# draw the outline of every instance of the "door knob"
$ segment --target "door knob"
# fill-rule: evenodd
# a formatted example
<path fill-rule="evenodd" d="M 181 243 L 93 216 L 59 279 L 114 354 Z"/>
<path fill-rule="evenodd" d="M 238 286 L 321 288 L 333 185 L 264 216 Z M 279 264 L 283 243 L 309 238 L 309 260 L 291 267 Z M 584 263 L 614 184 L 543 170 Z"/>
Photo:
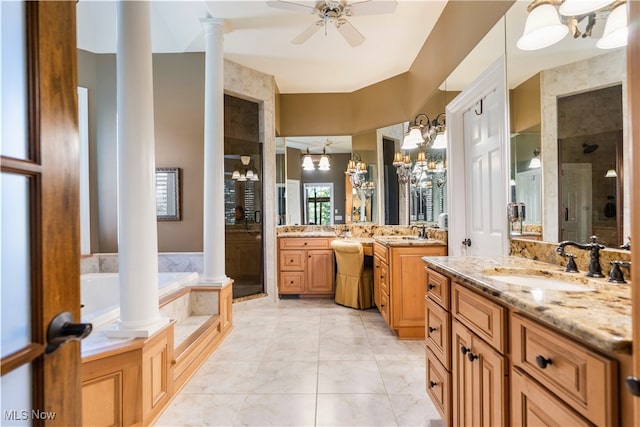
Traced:
<path fill-rule="evenodd" d="M 462 241 L 462 245 L 469 247 L 471 246 L 471 239 L 469 238 L 467 238 Z"/>
<path fill-rule="evenodd" d="M 51 321 L 48 327 L 47 334 L 47 345 L 45 349 L 46 354 L 52 353 L 54 351 L 59 347 L 69 341 L 79 341 L 88 336 L 92 330 L 92 323 L 73 323 L 73 316 L 68 312 L 62 312 L 55 316 Z"/>
<path fill-rule="evenodd" d="M 625 384 L 627 389 L 632 395 L 636 396 L 640 396 L 640 380 L 637 378 L 633 376 L 628 376 L 625 381 Z"/>

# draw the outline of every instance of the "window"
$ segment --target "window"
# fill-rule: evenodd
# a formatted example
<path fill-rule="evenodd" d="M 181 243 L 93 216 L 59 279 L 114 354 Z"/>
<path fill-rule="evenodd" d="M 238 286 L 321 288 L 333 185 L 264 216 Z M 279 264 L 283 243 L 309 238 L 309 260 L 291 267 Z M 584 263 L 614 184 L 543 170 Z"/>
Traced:
<path fill-rule="evenodd" d="M 332 198 L 333 188 L 333 183 L 315 183 L 313 184 L 304 184 L 305 210 L 305 218 L 307 224 L 326 225 L 331 225 L 333 222 L 333 218 L 332 214 L 333 210 L 333 202 Z"/>

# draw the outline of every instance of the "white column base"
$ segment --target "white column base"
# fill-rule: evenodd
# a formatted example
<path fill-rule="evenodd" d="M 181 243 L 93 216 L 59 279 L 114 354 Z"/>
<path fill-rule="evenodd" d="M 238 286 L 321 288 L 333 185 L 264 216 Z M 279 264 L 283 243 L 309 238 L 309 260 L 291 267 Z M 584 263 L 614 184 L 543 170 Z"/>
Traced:
<path fill-rule="evenodd" d="M 210 286 L 225 287 L 225 285 L 231 283 L 233 279 L 231 279 L 225 275 L 224 276 L 212 277 L 200 277 L 197 285 L 204 286 Z"/>
<path fill-rule="evenodd" d="M 170 323 L 170 319 L 162 316 L 159 320 L 151 322 L 145 322 L 142 324 L 138 324 L 141 322 L 126 322 L 120 321 L 111 329 L 104 330 L 105 335 L 110 338 L 148 338 L 155 334 Z"/>

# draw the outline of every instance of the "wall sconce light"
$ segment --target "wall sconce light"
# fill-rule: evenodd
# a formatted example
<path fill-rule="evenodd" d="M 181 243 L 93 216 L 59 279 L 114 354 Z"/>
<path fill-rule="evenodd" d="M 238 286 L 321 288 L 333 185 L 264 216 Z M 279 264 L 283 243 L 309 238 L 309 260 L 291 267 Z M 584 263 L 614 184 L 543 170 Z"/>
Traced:
<path fill-rule="evenodd" d="M 617 7 L 625 3 L 625 0 L 534 0 L 527 8 L 528 14 L 524 31 L 517 43 L 517 47 L 522 50 L 536 50 L 550 46 L 560 41 L 570 32 L 575 39 L 581 36 L 583 38 L 590 37 L 597 19 L 601 19 L 605 14 L 609 13 L 605 26 L 603 37 L 597 42 L 597 47 L 603 49 L 610 49 L 627 45 L 627 15 L 626 8 Z M 583 32 L 577 27 L 582 21 L 586 22 Z M 559 10 L 555 8 L 559 5 Z"/>
<path fill-rule="evenodd" d="M 540 149 L 536 148 L 533 152 L 534 157 L 531 160 L 529 164 L 529 169 L 534 169 L 539 168 L 541 167 L 540 152 L 541 154 Z"/>
<path fill-rule="evenodd" d="M 410 124 L 407 132 L 404 137 L 401 149 L 404 150 L 411 150 L 416 148 L 427 140 L 431 139 L 429 135 L 430 127 L 431 125 L 429 117 L 425 114 L 418 114 Z"/>
<path fill-rule="evenodd" d="M 605 175 L 606 178 L 617 178 L 617 173 L 615 169 L 608 169 Z"/>
<path fill-rule="evenodd" d="M 326 147 L 323 147 L 323 153 L 319 161 L 319 170 L 327 171 L 330 170 L 330 166 L 329 157 L 326 153 Z"/>
<path fill-rule="evenodd" d="M 302 167 L 305 170 L 313 170 L 316 168 L 315 167 L 308 148 L 307 147 L 306 153 L 303 158 Z"/>

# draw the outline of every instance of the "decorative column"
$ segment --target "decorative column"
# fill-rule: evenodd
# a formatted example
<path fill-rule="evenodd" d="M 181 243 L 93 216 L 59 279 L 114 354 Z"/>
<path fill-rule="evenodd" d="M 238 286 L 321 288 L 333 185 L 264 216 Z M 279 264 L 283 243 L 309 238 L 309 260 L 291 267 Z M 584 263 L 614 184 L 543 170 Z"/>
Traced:
<path fill-rule="evenodd" d="M 147 337 L 168 323 L 168 319 L 162 319 L 159 313 L 158 280 L 157 229 L 156 216 L 153 87 L 149 2 L 117 1 L 117 94 L 118 208 L 118 242 L 120 293 L 120 321 L 117 329 L 109 332 L 109 336 Z"/>
<path fill-rule="evenodd" d="M 203 275 L 200 282 L 204 284 L 221 286 L 230 281 L 225 272 L 225 228 L 224 205 L 224 74 L 223 46 L 224 19 L 207 18 L 201 20 L 205 35 L 205 87 L 204 130 L 204 213 L 203 236 Z"/>

